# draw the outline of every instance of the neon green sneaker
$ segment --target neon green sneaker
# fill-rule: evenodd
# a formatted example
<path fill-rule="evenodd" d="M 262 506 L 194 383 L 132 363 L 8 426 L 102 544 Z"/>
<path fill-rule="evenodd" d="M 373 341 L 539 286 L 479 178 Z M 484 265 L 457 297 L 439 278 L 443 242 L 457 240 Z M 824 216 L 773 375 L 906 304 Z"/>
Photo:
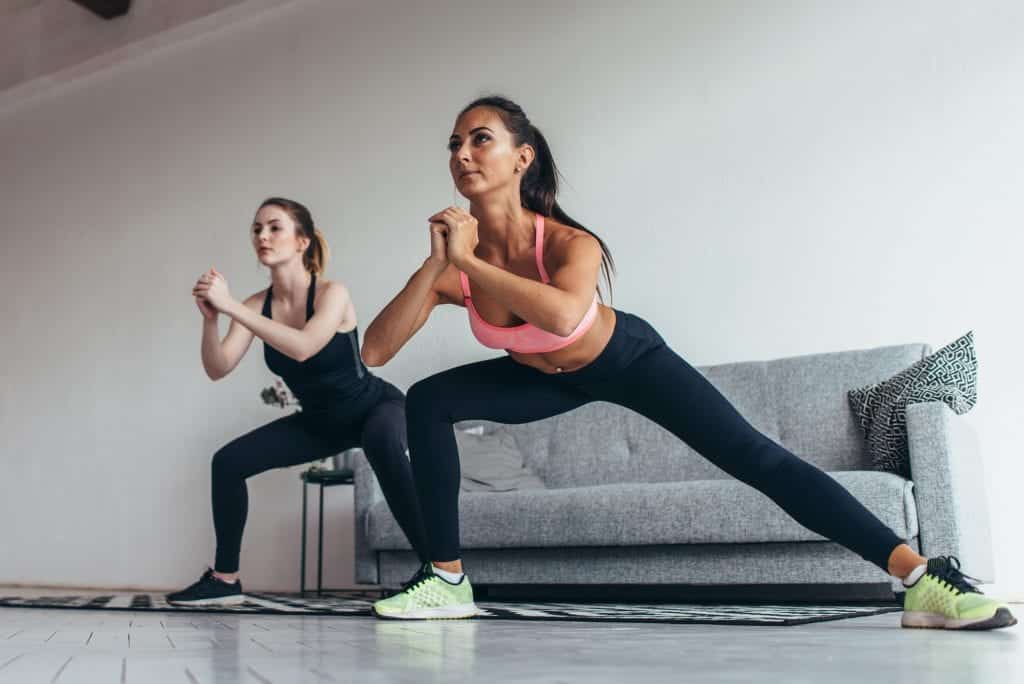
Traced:
<path fill-rule="evenodd" d="M 1012 626 L 1017 622 L 1006 605 L 984 596 L 969 580 L 973 579 L 961 573 L 959 560 L 955 557 L 942 556 L 929 559 L 925 570 L 906 591 L 902 621 L 902 627 L 978 630 L 986 630 Z"/>
<path fill-rule="evenodd" d="M 410 581 L 405 584 L 402 591 L 393 596 L 374 602 L 373 612 L 377 617 L 392 619 L 451 619 L 472 617 L 481 613 L 473 601 L 472 585 L 464 574 L 459 584 L 451 584 L 435 574 L 430 563 L 425 563 L 421 569 Z"/>

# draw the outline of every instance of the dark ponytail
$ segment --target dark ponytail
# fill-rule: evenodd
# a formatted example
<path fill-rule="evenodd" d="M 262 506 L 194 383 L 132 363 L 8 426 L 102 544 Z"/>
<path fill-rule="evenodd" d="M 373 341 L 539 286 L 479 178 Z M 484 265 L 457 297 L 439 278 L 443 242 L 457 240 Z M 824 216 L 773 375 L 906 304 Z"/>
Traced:
<path fill-rule="evenodd" d="M 597 239 L 602 251 L 602 275 L 607 285 L 610 298 L 615 265 L 610 250 L 600 237 L 564 212 L 557 202 L 559 172 L 548 144 L 538 128 L 531 123 L 520 106 L 509 99 L 499 96 L 488 96 L 473 101 L 460 112 L 460 116 L 477 107 L 488 107 L 496 110 L 511 134 L 516 145 L 528 144 L 535 149 L 536 156 L 525 172 L 521 181 L 520 190 L 522 206 L 541 215 L 551 217 L 566 225 L 582 230 Z"/>
<path fill-rule="evenodd" d="M 303 255 L 303 263 L 307 270 L 314 275 L 321 275 L 324 271 L 329 255 L 329 249 L 325 238 L 319 229 L 315 227 L 311 214 L 305 206 L 293 200 L 279 197 L 272 197 L 267 199 L 262 203 L 257 211 L 266 206 L 277 206 L 286 212 L 292 219 L 296 226 L 297 233 L 309 239 L 310 243 Z"/>

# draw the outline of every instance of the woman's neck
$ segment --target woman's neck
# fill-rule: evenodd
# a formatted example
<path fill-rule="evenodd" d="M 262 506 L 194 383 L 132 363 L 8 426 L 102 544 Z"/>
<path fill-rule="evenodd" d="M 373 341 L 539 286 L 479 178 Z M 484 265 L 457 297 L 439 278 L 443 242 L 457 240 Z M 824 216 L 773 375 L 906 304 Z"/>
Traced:
<path fill-rule="evenodd" d="M 470 212 L 478 221 L 478 236 L 483 253 L 497 254 L 505 261 L 525 250 L 532 250 L 534 239 L 534 214 L 516 201 L 512 202 L 505 200 L 489 202 L 485 201 L 471 203 Z"/>
<path fill-rule="evenodd" d="M 301 263 L 292 262 L 287 264 L 282 264 L 271 269 L 271 281 L 274 293 L 275 299 L 282 301 L 293 301 L 300 297 L 304 299 L 311 282 L 311 275 Z"/>

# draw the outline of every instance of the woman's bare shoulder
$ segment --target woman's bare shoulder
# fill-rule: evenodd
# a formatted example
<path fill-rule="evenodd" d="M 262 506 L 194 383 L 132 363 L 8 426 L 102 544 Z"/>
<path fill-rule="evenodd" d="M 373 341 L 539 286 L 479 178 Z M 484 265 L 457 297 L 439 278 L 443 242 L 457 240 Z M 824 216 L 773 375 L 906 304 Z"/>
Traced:
<path fill-rule="evenodd" d="M 587 253 L 592 251 L 601 252 L 600 243 L 596 237 L 584 230 L 564 224 L 548 216 L 545 220 L 545 229 L 544 248 L 545 254 L 557 261 L 563 257 L 567 257 L 573 254 Z"/>
<path fill-rule="evenodd" d="M 344 296 L 348 296 L 349 290 L 342 281 L 323 278 L 317 280 L 315 296 L 316 297 L 328 292 Z"/>

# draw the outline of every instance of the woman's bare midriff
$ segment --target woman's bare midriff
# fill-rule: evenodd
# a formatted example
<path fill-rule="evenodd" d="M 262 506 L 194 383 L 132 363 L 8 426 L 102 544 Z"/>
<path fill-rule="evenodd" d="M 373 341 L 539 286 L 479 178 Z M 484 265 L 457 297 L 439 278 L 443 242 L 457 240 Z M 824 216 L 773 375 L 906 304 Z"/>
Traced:
<path fill-rule="evenodd" d="M 509 356 L 517 362 L 549 374 L 575 371 L 584 367 L 597 358 L 607 345 L 614 330 L 616 317 L 615 311 L 607 306 L 599 305 L 598 316 L 590 330 L 580 339 L 563 349 L 545 354 L 525 354 L 512 351 L 508 351 Z"/>

